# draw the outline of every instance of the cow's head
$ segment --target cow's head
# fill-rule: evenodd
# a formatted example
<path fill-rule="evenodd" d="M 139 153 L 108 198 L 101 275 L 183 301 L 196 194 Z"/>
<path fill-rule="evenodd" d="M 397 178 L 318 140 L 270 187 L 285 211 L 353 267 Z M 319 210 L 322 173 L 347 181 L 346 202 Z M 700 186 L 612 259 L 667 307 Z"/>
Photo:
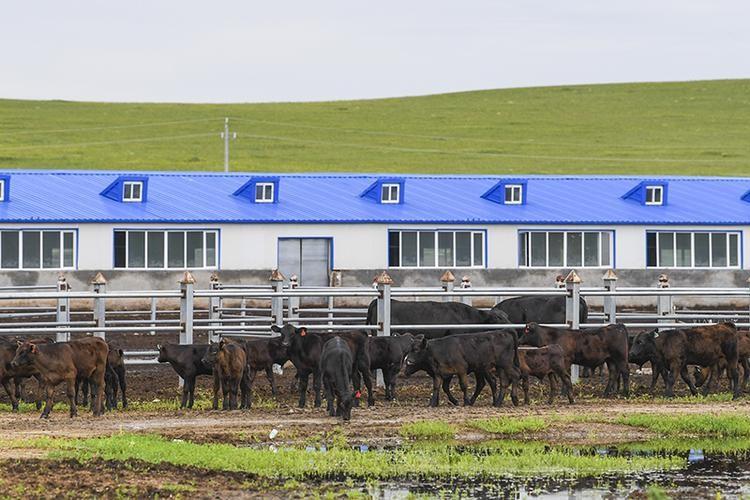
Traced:
<path fill-rule="evenodd" d="M 425 369 L 427 352 L 428 339 L 421 335 L 419 336 L 421 338 L 412 343 L 411 349 L 406 356 L 403 369 L 405 375 L 408 376 L 421 370 Z"/>
<path fill-rule="evenodd" d="M 534 322 L 529 322 L 525 326 L 521 335 L 519 338 L 519 344 L 536 347 L 542 347 L 546 345 L 538 324 Z"/>
<path fill-rule="evenodd" d="M 655 358 L 657 353 L 656 340 L 659 336 L 657 329 L 650 332 L 643 332 L 636 335 L 629 350 L 628 357 L 628 362 L 641 365 Z"/>
<path fill-rule="evenodd" d="M 289 347 L 292 343 L 292 342 L 296 335 L 302 337 L 307 335 L 307 329 L 303 327 L 298 328 L 293 325 L 289 324 L 285 324 L 282 328 L 276 325 L 272 325 L 272 331 L 280 334 L 282 346 Z"/>
<path fill-rule="evenodd" d="M 11 363 L 11 367 L 16 368 L 32 364 L 39 352 L 37 345 L 28 341 L 24 342 L 18 341 L 18 346 L 14 357 Z"/>
<path fill-rule="evenodd" d="M 219 352 L 223 349 L 225 344 L 225 340 L 223 338 L 220 342 L 216 343 L 211 343 L 208 347 L 205 353 L 201 359 L 201 363 L 207 367 L 213 367 L 216 362 Z"/>
<path fill-rule="evenodd" d="M 157 344 L 158 356 L 157 361 L 161 363 L 169 362 L 168 345 L 165 345 Z"/>
<path fill-rule="evenodd" d="M 338 402 L 337 407 L 337 415 L 342 418 L 343 421 L 347 421 L 351 420 L 351 412 L 354 405 L 355 401 L 359 399 L 361 395 L 359 391 L 353 391 L 351 394 L 344 392 Z"/>

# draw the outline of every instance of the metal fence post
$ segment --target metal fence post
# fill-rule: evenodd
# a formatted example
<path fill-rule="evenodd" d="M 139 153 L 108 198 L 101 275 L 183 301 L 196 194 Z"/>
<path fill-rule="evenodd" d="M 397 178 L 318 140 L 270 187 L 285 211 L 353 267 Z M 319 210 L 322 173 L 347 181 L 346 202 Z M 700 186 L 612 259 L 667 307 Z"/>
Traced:
<path fill-rule="evenodd" d="M 472 286 L 471 281 L 469 276 L 463 276 L 460 285 L 459 284 L 460 289 L 471 289 Z M 472 304 L 472 296 L 462 296 L 461 299 L 462 303 L 471 306 Z"/>
<path fill-rule="evenodd" d="M 104 295 L 106 295 L 106 280 L 102 273 L 98 272 L 92 280 L 93 290 L 98 295 L 94 300 L 94 305 L 93 314 L 97 327 L 104 328 L 106 320 L 106 307 Z M 94 332 L 94 336 L 104 339 L 106 338 L 105 331 L 100 330 Z"/>
<path fill-rule="evenodd" d="M 616 296 L 604 296 L 604 312 L 606 321 L 610 324 L 616 324 Z M 617 277 L 615 273 L 611 268 L 603 275 L 604 287 L 608 292 L 615 292 L 616 290 Z"/>
<path fill-rule="evenodd" d="M 455 277 L 450 270 L 446 270 L 441 277 L 440 280 L 442 284 L 442 287 L 445 292 L 453 292 L 454 288 Z M 451 296 L 443 296 L 443 302 L 450 302 L 455 299 Z"/>
<path fill-rule="evenodd" d="M 289 322 L 295 322 L 299 319 L 300 315 L 299 306 L 300 302 L 300 298 L 297 296 L 290 296 L 288 299 L 288 304 L 287 317 Z M 299 287 L 299 281 L 297 275 L 292 275 L 289 280 L 289 288 L 291 292 Z"/>
<path fill-rule="evenodd" d="M 565 279 L 565 283 L 567 292 L 566 299 L 566 322 L 571 330 L 580 330 L 580 288 L 582 281 L 575 271 L 572 269 Z M 579 379 L 579 365 L 571 365 L 571 381 L 576 384 Z"/>
<path fill-rule="evenodd" d="M 379 293 L 377 300 L 377 321 L 379 328 L 377 331 L 377 336 L 390 336 L 391 332 L 391 287 L 393 283 L 393 279 L 388 274 L 385 270 L 377 276 L 375 281 Z M 379 387 L 385 387 L 382 370 L 378 368 L 376 378 L 376 385 Z"/>
<path fill-rule="evenodd" d="M 283 296 L 273 296 L 271 302 L 271 319 L 272 323 L 278 326 L 283 326 Z M 269 279 L 272 283 L 274 290 L 274 292 L 283 294 L 283 286 L 284 276 L 278 269 L 274 269 Z"/>
<path fill-rule="evenodd" d="M 152 329 L 156 327 L 157 311 L 157 298 L 152 296 L 150 303 L 150 317 Z M 156 330 L 151 330 L 149 334 L 153 336 L 156 335 Z"/>
<path fill-rule="evenodd" d="M 194 303 L 194 291 L 195 279 L 189 271 L 185 271 L 184 275 L 180 283 L 181 296 L 180 301 L 180 324 L 181 328 L 180 335 L 180 344 L 193 344 L 193 325 Z"/>
<path fill-rule="evenodd" d="M 221 326 L 221 317 L 222 297 L 216 296 L 209 297 L 209 309 L 208 313 L 211 327 L 216 328 Z M 209 278 L 210 284 L 210 289 L 213 291 L 217 291 L 221 289 L 221 283 L 217 274 L 216 273 L 212 273 Z M 208 337 L 209 343 L 220 341 L 220 335 L 216 333 L 216 330 L 208 330 Z"/>
<path fill-rule="evenodd" d="M 59 323 L 70 323 L 70 299 L 66 297 L 57 299 L 56 320 Z M 60 293 L 64 293 L 70 290 L 70 287 L 63 273 L 58 273 L 57 290 Z M 66 342 L 70 340 L 70 331 L 62 331 L 57 333 L 56 334 L 56 342 Z M 66 324 L 61 328 L 69 328 L 71 325 Z"/>
<path fill-rule="evenodd" d="M 657 298 L 657 315 L 661 317 L 671 314 L 672 308 L 672 299 L 671 295 L 659 295 Z M 658 277 L 657 289 L 666 289 L 670 287 L 668 276 L 662 273 Z M 663 320 L 659 319 L 657 323 L 668 323 L 673 320 Z M 662 331 L 661 327 L 658 331 Z"/>

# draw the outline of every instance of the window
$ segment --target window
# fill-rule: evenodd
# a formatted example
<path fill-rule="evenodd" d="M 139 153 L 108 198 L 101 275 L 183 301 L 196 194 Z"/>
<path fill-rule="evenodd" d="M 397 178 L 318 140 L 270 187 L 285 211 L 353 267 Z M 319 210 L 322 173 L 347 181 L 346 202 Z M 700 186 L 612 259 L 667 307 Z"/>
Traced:
<path fill-rule="evenodd" d="M 518 184 L 509 184 L 505 186 L 505 191 L 504 204 L 522 204 L 522 185 Z"/>
<path fill-rule="evenodd" d="M 663 205 L 663 186 L 646 186 L 646 205 Z"/>
<path fill-rule="evenodd" d="M 257 183 L 255 186 L 255 203 L 274 203 L 274 183 Z"/>
<path fill-rule="evenodd" d="M 5 201 L 5 179 L 0 179 L 0 202 Z"/>
<path fill-rule="evenodd" d="M 115 230 L 114 235 L 114 267 L 132 269 L 184 269 L 213 268 L 217 267 L 217 252 L 218 232 L 211 230 L 170 230 L 162 231 L 140 230 Z"/>
<path fill-rule="evenodd" d="M 705 267 L 728 268 L 737 268 L 741 265 L 739 261 L 740 249 L 740 232 L 670 232 L 655 231 L 646 233 L 647 251 L 647 267 L 657 267 L 698 268 Z"/>
<path fill-rule="evenodd" d="M 402 230 L 398 231 L 389 231 L 388 247 L 389 267 L 485 267 L 485 232 L 465 230 L 454 231 L 418 230 Z"/>
<path fill-rule="evenodd" d="M 47 230 L 2 230 L 0 234 L 0 268 L 5 269 L 71 269 L 75 267 L 75 231 Z"/>
<path fill-rule="evenodd" d="M 608 267 L 612 265 L 612 244 L 613 232 L 609 231 L 520 231 L 519 236 L 519 267 Z"/>
<path fill-rule="evenodd" d="M 381 203 L 386 204 L 398 204 L 400 201 L 400 184 L 383 184 L 381 187 Z"/>
<path fill-rule="evenodd" d="M 123 202 L 141 202 L 142 200 L 143 182 L 139 181 L 127 181 L 123 183 Z"/>

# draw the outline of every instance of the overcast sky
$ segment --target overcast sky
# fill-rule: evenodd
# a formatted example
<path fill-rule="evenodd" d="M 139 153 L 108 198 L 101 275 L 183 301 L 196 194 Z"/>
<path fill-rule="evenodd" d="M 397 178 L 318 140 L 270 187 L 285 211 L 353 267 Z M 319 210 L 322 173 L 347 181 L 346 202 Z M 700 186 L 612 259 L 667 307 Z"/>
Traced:
<path fill-rule="evenodd" d="M 0 97 L 17 98 L 123 101 L 245 102 L 319 100 L 411 95 L 477 89 L 581 83 L 683 80 L 750 77 L 750 2 L 746 0 L 629 0 L 620 2 L 596 0 L 464 0 L 292 1 L 280 0 L 223 2 L 138 0 L 120 1 L 5 1 L 0 12 Z"/>

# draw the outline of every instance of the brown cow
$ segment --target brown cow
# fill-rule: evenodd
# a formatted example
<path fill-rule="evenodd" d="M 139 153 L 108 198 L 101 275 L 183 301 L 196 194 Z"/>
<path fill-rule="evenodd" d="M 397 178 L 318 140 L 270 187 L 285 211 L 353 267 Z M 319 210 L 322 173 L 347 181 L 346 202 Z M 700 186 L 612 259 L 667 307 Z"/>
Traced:
<path fill-rule="evenodd" d="M 744 393 L 749 378 L 750 380 L 750 331 L 746 330 L 741 330 L 737 332 L 738 334 L 738 365 L 742 367 L 743 374 L 741 384 L 741 388 Z M 722 361 L 718 367 L 711 367 L 707 378 L 701 368 L 696 366 L 694 371 L 695 383 L 696 387 L 701 387 L 712 375 L 711 370 L 718 370 L 719 375 L 726 371 L 726 363 Z"/>
<path fill-rule="evenodd" d="M 283 365 L 288 359 L 287 350 L 281 343 L 281 339 L 279 337 L 270 339 L 255 339 L 246 341 L 241 343 L 245 350 L 247 361 L 247 369 L 243 391 L 243 406 L 249 408 L 252 403 L 252 390 L 255 379 L 259 371 L 264 371 L 271 387 L 272 395 L 277 396 L 277 390 L 273 370 L 273 364 Z"/>
<path fill-rule="evenodd" d="M 519 340 L 519 344 L 540 347 L 553 344 L 559 344 L 565 353 L 566 367 L 568 372 L 571 364 L 576 364 L 593 369 L 606 362 L 608 368 L 609 378 L 604 393 L 605 398 L 616 392 L 620 378 L 623 380 L 623 396 L 629 395 L 628 336 L 627 330 L 623 324 L 613 324 L 598 328 L 575 331 L 541 326 L 536 323 L 528 323 Z"/>
<path fill-rule="evenodd" d="M 27 378 L 35 376 L 36 372 L 32 366 L 27 366 L 15 368 L 10 367 L 18 346 L 18 340 L 10 340 L 0 339 L 0 382 L 8 394 L 13 411 L 17 411 L 19 402 L 22 396 L 23 380 Z M 53 342 L 52 340 L 44 338 L 39 338 L 28 341 L 35 344 L 44 344 Z M 41 401 L 39 391 L 37 391 L 37 398 L 36 403 L 37 409 L 41 409 Z M 12 390 L 14 384 L 16 389 Z"/>
<path fill-rule="evenodd" d="M 243 396 L 242 407 L 246 408 L 244 381 L 246 375 L 247 365 L 247 359 L 245 349 L 240 345 L 223 339 L 219 342 L 211 344 L 202 359 L 204 365 L 213 369 L 214 384 L 213 391 L 213 409 L 218 409 L 219 390 L 223 393 L 222 410 L 237 410 L 240 385 L 243 384 Z"/>
<path fill-rule="evenodd" d="M 552 404 L 556 390 L 554 380 L 555 376 L 560 379 L 567 395 L 570 404 L 574 403 L 572 384 L 570 379 L 569 370 L 565 361 L 565 355 L 562 348 L 555 343 L 547 346 L 538 348 L 521 347 L 518 352 L 520 365 L 522 386 L 524 393 L 525 404 L 529 405 L 529 398 L 528 393 L 530 376 L 534 376 L 543 382 L 548 377 L 550 391 L 547 403 Z"/>
<path fill-rule="evenodd" d="M 636 357 L 644 357 L 657 356 L 666 373 L 666 396 L 670 397 L 674 396 L 674 384 L 676 375 L 679 374 L 689 387 L 692 394 L 697 394 L 697 390 L 688 372 L 688 365 L 696 365 L 704 367 L 720 366 L 725 362 L 736 400 L 741 394 L 738 372 L 738 337 L 735 325 L 730 322 L 693 328 L 670 330 L 659 332 L 655 331 L 639 334 L 634 340 L 632 350 Z M 703 388 L 703 395 L 708 393 L 716 377 L 711 377 Z"/>
<path fill-rule="evenodd" d="M 77 413 L 75 398 L 75 388 L 77 376 L 88 379 L 92 390 L 92 412 L 96 417 L 103 413 L 104 380 L 108 350 L 107 343 L 95 336 L 66 342 L 50 344 L 36 344 L 29 342 L 20 342 L 10 367 L 15 369 L 27 366 L 32 366 L 41 383 L 46 399 L 46 403 L 41 418 L 48 418 L 52 408 L 54 388 L 61 383 L 66 383 L 66 393 L 70 406 L 70 416 L 74 417 Z"/>

